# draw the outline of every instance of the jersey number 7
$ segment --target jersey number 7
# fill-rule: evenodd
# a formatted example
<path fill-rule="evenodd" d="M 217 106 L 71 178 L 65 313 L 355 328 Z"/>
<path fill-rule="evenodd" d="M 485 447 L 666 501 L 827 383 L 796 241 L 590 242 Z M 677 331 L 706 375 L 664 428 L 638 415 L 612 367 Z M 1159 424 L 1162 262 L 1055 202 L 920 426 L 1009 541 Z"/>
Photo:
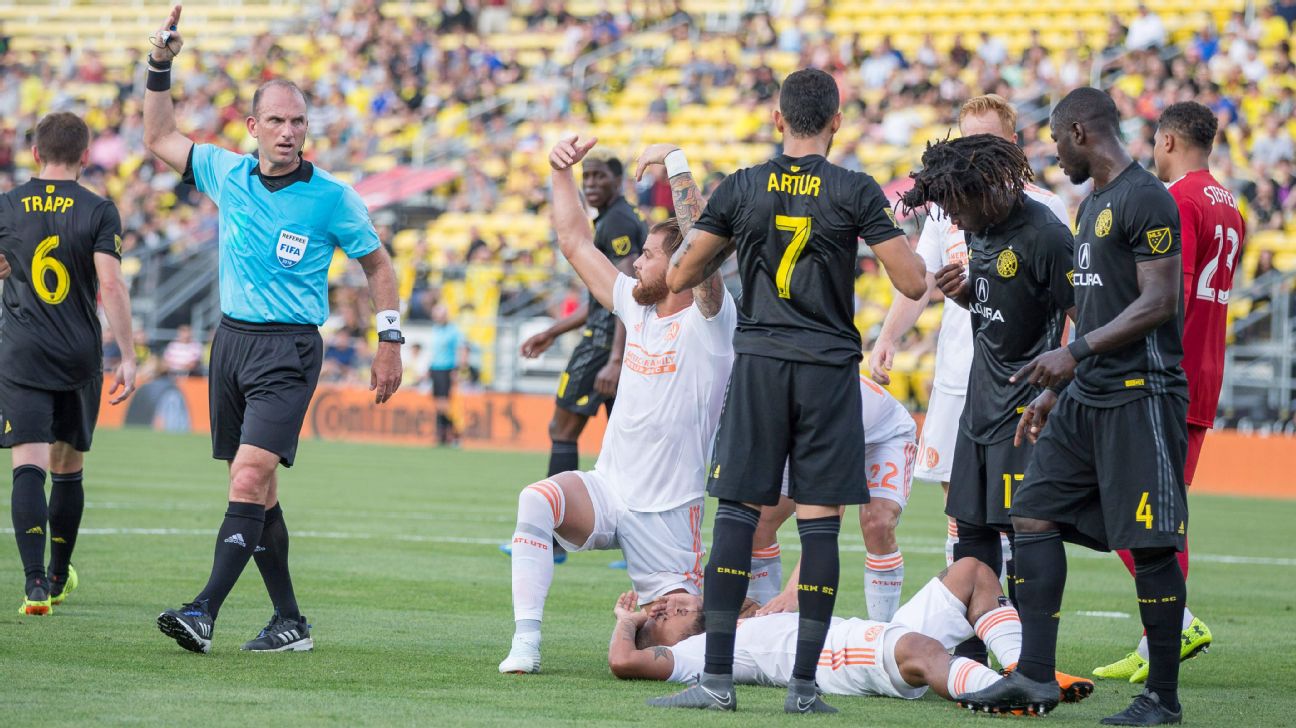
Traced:
<path fill-rule="evenodd" d="M 791 279 L 793 270 L 808 241 L 811 230 L 811 218 L 779 215 L 775 217 L 775 226 L 778 230 L 792 233 L 792 237 L 783 255 L 776 273 L 776 286 L 780 298 L 791 299 Z"/>

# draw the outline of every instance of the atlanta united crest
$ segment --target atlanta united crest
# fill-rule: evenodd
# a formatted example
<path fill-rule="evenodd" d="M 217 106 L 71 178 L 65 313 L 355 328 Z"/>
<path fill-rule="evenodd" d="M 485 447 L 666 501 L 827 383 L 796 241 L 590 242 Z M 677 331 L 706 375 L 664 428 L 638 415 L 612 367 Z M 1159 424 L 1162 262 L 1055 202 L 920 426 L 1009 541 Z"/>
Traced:
<path fill-rule="evenodd" d="M 309 241 L 308 237 L 285 230 L 281 230 L 276 250 L 277 258 L 281 265 L 286 268 L 291 268 L 301 261 Z"/>

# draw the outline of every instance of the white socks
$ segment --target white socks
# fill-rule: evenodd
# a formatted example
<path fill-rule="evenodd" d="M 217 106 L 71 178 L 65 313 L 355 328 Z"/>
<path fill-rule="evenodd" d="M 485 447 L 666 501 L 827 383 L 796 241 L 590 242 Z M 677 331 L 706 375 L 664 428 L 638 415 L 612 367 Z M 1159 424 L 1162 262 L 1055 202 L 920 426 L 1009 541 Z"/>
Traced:
<path fill-rule="evenodd" d="M 1001 580 L 1006 578 L 1008 574 L 1008 563 L 1013 557 L 1011 544 L 1006 533 L 1000 533 L 1002 560 L 1000 575 Z"/>
<path fill-rule="evenodd" d="M 945 544 L 945 554 L 947 567 L 952 565 L 954 560 L 953 554 L 954 546 L 958 540 L 958 532 L 956 523 L 953 518 L 949 518 L 948 523 L 947 538 Z"/>
<path fill-rule="evenodd" d="M 974 626 L 975 633 L 984 643 L 1002 667 L 1010 667 L 1018 662 L 1021 650 L 1022 640 L 1020 619 L 1016 609 L 1011 606 L 1002 606 L 983 615 Z"/>
<path fill-rule="evenodd" d="M 781 551 L 778 543 L 774 543 L 769 547 L 752 551 L 751 578 L 746 596 L 762 606 L 779 594 L 782 586 Z"/>
<path fill-rule="evenodd" d="M 956 657 L 951 660 L 947 681 L 947 690 L 952 699 L 957 699 L 960 695 L 981 690 L 1002 679 L 998 673 L 982 664 L 971 659 L 960 657 Z"/>
<path fill-rule="evenodd" d="M 900 603 L 904 574 L 904 559 L 901 551 L 898 550 L 889 554 L 879 555 L 868 553 L 866 558 L 865 591 L 869 619 L 878 622 L 890 622 Z"/>
<path fill-rule="evenodd" d="M 518 635 L 533 634 L 538 645 L 539 639 L 538 623 L 542 619 L 545 600 L 553 577 L 553 533 L 562 522 L 565 512 L 565 500 L 561 488 L 550 479 L 530 485 L 521 491 L 518 501 L 518 518 L 512 541 L 512 595 Z"/>

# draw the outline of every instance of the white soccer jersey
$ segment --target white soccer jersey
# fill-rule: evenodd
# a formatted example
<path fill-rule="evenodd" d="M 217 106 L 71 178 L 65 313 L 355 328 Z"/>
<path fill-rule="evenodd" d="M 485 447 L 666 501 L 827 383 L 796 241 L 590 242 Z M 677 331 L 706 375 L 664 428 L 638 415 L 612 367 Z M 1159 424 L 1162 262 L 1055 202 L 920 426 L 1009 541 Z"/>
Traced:
<path fill-rule="evenodd" d="M 816 671 L 816 681 L 819 689 L 828 694 L 862 696 L 876 695 L 903 698 L 920 698 L 928 688 L 908 686 L 900 679 L 892 651 L 900 636 L 911 631 L 908 627 L 852 618 L 846 619 L 833 617 Z M 794 666 L 799 618 L 799 613 L 780 613 L 740 621 L 735 635 L 734 678 L 736 683 L 782 687 L 788 685 Z M 672 646 L 673 670 L 670 681 L 688 684 L 699 678 L 705 666 L 705 634 L 699 634 Z"/>
<path fill-rule="evenodd" d="M 637 279 L 619 273 L 613 289 L 613 309 L 626 328 L 626 341 L 617 396 L 595 467 L 630 511 L 652 512 L 670 510 L 704 497 L 707 463 L 733 360 L 733 339 L 737 317 L 735 302 L 726 291 L 718 315 L 707 320 L 695 305 L 670 316 L 659 317 L 655 306 L 646 307 L 637 303 L 631 294 Z"/>
<path fill-rule="evenodd" d="M 880 386 L 867 377 L 860 376 L 863 421 L 866 443 L 875 444 L 898 440 L 910 443 L 914 442 L 916 437 L 916 425 L 914 419 L 901 403 Z"/>
<path fill-rule="evenodd" d="M 943 304 L 941 326 L 937 343 L 936 365 L 933 387 L 950 394 L 965 395 L 973 353 L 971 321 L 969 312 L 947 298 Z M 964 232 L 952 223 L 938 206 L 932 204 L 916 250 L 923 259 L 929 272 L 934 273 L 947 264 L 957 263 L 966 267 L 969 262 Z M 1025 189 L 1027 196 L 1045 205 L 1064 223 L 1070 227 L 1069 214 L 1063 201 L 1056 195 L 1037 186 L 1028 184 Z"/>

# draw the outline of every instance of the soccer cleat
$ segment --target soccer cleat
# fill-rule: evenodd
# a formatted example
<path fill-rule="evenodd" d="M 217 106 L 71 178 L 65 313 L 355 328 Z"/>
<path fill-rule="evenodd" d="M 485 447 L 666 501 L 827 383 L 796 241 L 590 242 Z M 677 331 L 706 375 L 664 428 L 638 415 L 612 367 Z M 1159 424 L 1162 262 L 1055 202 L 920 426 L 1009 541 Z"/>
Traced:
<path fill-rule="evenodd" d="M 1103 719 L 1100 724 L 1106 725 L 1129 726 L 1150 726 L 1172 724 L 1178 724 L 1182 722 L 1182 708 L 1172 712 L 1162 703 L 1158 695 L 1145 689 L 1143 693 L 1135 697 L 1132 703 L 1122 712 Z"/>
<path fill-rule="evenodd" d="M 1087 679 L 1069 675 L 1059 671 L 1054 673 L 1059 686 L 1061 703 L 1078 703 L 1092 694 L 1095 688 L 1093 681 Z"/>
<path fill-rule="evenodd" d="M 19 611 L 19 615 L 30 616 L 40 616 L 52 614 L 52 606 L 47 586 L 43 579 L 35 579 L 29 588 L 25 589 L 25 596 Z"/>
<path fill-rule="evenodd" d="M 1037 682 L 1025 677 L 1018 671 L 1013 671 L 1006 677 L 979 691 L 954 696 L 957 704 L 970 710 L 991 713 L 1015 713 L 1024 712 L 1031 715 L 1045 715 L 1058 704 L 1061 693 L 1058 681 Z"/>
<path fill-rule="evenodd" d="M 1207 626 L 1199 619 L 1194 617 L 1188 628 L 1181 632 L 1181 649 L 1180 662 L 1186 661 L 1208 651 L 1213 639 L 1212 634 Z M 1129 682 L 1133 684 L 1141 684 L 1147 681 L 1151 663 L 1145 661 L 1129 678 Z"/>
<path fill-rule="evenodd" d="M 205 601 L 185 603 L 180 610 L 169 609 L 160 614 L 156 622 L 161 632 L 174 640 L 183 648 L 196 653 L 209 653 L 211 645 L 211 639 L 214 628 L 214 620 L 208 612 Z"/>
<path fill-rule="evenodd" d="M 501 674 L 528 674 L 539 673 L 541 662 L 539 633 L 531 633 L 524 635 L 514 635 L 509 655 L 499 664 L 498 669 Z"/>
<path fill-rule="evenodd" d="M 787 695 L 785 699 L 784 712 L 790 714 L 834 714 L 840 712 L 835 708 L 829 705 L 820 697 L 815 681 L 792 678 L 789 682 Z"/>
<path fill-rule="evenodd" d="M 63 603 L 67 596 L 78 587 L 79 583 L 77 572 L 74 567 L 69 564 L 68 569 L 68 573 L 63 581 L 51 579 L 52 590 L 50 599 L 52 605 L 59 605 Z"/>
<path fill-rule="evenodd" d="M 556 544 L 555 545 L 553 561 L 556 566 L 563 563 L 568 559 L 568 552 Z M 512 547 L 511 543 L 500 544 L 499 550 L 503 553 L 511 556 L 512 552 Z"/>
<path fill-rule="evenodd" d="M 733 689 L 732 675 L 709 675 L 704 673 L 698 684 L 672 695 L 649 699 L 646 704 L 653 707 L 678 708 L 725 711 L 736 711 L 736 695 Z"/>
<path fill-rule="evenodd" d="M 262 629 L 256 638 L 242 645 L 241 650 L 257 652 L 285 652 L 308 651 L 313 650 L 313 640 L 310 634 L 310 626 L 304 616 L 295 619 L 283 618 L 276 610 L 266 627 Z"/>
<path fill-rule="evenodd" d="M 1099 667 L 1093 670 L 1093 675 L 1099 678 L 1108 679 L 1127 680 L 1142 668 L 1146 673 L 1147 660 L 1135 652 L 1131 652 L 1124 658 L 1111 664 Z"/>

